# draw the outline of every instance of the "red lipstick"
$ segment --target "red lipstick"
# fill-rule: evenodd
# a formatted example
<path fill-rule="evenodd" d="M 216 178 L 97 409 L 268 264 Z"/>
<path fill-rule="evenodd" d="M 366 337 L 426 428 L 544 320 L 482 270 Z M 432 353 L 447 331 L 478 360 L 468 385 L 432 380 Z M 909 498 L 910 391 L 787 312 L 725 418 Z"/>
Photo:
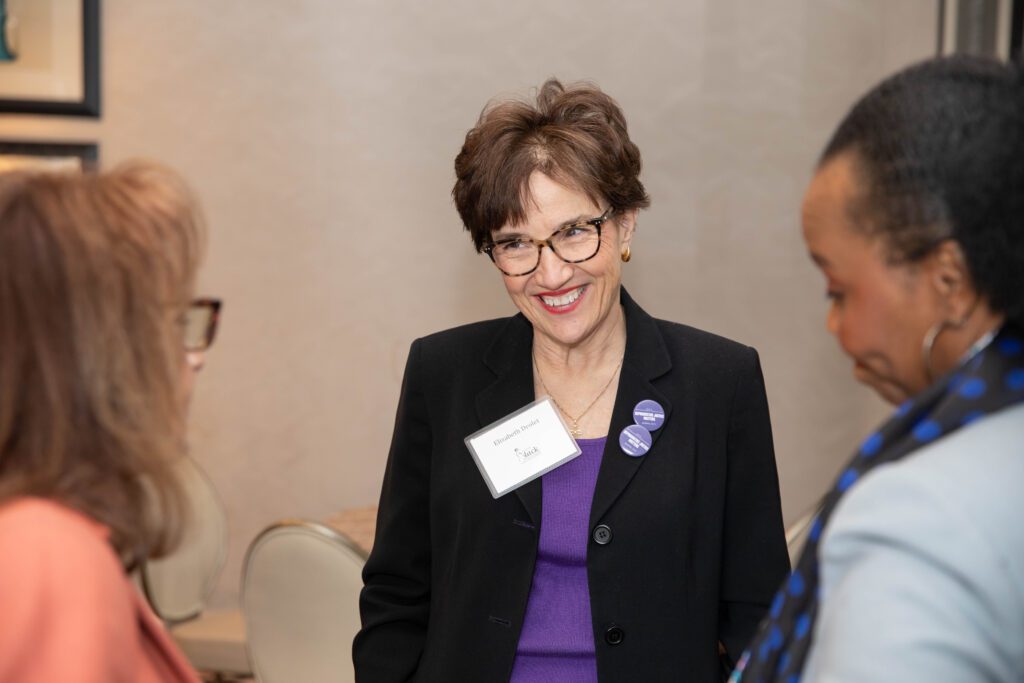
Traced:
<path fill-rule="evenodd" d="M 586 295 L 588 287 L 586 284 L 581 286 L 572 287 L 550 292 L 545 292 L 535 295 L 541 306 L 548 312 L 557 315 L 568 314 L 578 308 Z M 543 297 L 554 298 L 563 296 L 579 289 L 579 293 L 576 299 L 570 303 L 558 306 L 552 306 L 545 302 Z"/>

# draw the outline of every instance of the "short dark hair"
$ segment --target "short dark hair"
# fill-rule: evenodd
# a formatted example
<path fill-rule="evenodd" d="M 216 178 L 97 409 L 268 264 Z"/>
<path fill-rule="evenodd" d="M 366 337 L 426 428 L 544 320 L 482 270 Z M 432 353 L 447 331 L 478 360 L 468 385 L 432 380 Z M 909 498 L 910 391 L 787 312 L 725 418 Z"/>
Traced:
<path fill-rule="evenodd" d="M 1021 66 L 978 57 L 958 56 L 932 59 L 907 68 L 880 83 L 857 102 L 838 127 L 822 154 L 819 167 L 841 154 L 850 151 L 866 190 L 849 208 L 855 225 L 866 233 L 881 235 L 886 241 L 890 258 L 895 262 L 918 261 L 944 240 L 954 239 L 963 250 L 975 287 L 993 309 L 1020 323 L 1024 320 L 1024 78 Z"/>
<path fill-rule="evenodd" d="M 458 212 L 478 252 L 490 241 L 492 232 L 508 223 L 517 224 L 525 219 L 525 205 L 530 200 L 528 183 L 532 172 L 538 171 L 567 186 L 579 189 L 599 205 L 606 201 L 618 211 L 648 207 L 650 201 L 640 180 L 641 160 L 639 149 L 629 138 L 625 118 L 616 101 L 591 83 L 577 83 L 564 86 L 556 79 L 548 79 L 538 91 L 535 103 L 513 100 L 492 102 L 483 110 L 475 127 L 467 133 L 463 147 L 455 159 L 456 182 L 452 193 Z"/>

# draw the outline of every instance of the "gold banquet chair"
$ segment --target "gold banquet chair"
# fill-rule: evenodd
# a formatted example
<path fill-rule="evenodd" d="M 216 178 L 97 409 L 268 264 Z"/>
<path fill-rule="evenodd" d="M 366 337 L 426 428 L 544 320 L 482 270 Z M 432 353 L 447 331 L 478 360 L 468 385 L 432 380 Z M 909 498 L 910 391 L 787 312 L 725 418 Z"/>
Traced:
<path fill-rule="evenodd" d="M 242 578 L 242 608 L 248 639 L 249 657 L 256 680 L 262 683 L 293 683 L 299 681 L 354 681 L 350 644 L 359 628 L 358 596 L 362 586 L 361 573 L 367 554 L 342 533 L 320 523 L 298 520 L 286 520 L 268 527 L 255 538 L 247 551 Z"/>
<path fill-rule="evenodd" d="M 245 645 L 244 624 L 239 610 L 206 610 L 206 602 L 213 590 L 225 560 L 228 528 L 223 505 L 212 483 L 197 463 L 192 458 L 182 458 L 179 474 L 187 494 L 190 507 L 190 519 L 180 546 L 169 556 L 143 563 L 140 569 L 141 584 L 145 595 L 151 606 L 164 622 L 190 662 L 199 670 L 213 675 L 215 680 L 227 680 L 248 676 L 250 672 Z"/>

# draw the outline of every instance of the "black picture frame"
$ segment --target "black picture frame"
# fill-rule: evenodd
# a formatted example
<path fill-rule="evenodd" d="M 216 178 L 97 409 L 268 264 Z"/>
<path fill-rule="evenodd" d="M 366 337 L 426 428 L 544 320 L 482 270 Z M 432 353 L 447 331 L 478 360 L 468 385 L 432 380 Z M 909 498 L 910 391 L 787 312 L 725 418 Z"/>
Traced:
<path fill-rule="evenodd" d="M 96 142 L 66 142 L 11 140 L 0 140 L 0 172 L 14 166 L 7 162 L 17 158 L 17 169 L 30 169 L 47 170 L 56 168 L 63 161 L 61 168 L 70 168 L 74 166 L 83 171 L 96 170 L 99 160 L 99 148 Z M 25 158 L 38 159 L 38 164 L 24 163 Z"/>
<path fill-rule="evenodd" d="M 101 113 L 100 65 L 101 9 L 101 0 L 82 0 L 81 24 L 83 53 L 81 62 L 82 66 L 82 98 L 76 100 L 26 99 L 13 96 L 0 85 L 0 113 L 36 114 L 70 116 L 81 116 L 98 118 Z"/>
<path fill-rule="evenodd" d="M 1024 0 L 1014 0 L 1011 12 L 1012 20 L 1009 59 L 1015 62 L 1020 62 L 1024 57 Z"/>

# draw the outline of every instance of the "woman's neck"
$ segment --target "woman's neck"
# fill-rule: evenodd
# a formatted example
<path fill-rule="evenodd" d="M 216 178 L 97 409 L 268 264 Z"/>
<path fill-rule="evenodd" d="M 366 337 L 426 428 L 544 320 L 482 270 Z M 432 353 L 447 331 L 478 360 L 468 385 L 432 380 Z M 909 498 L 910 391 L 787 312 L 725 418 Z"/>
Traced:
<path fill-rule="evenodd" d="M 609 364 L 618 364 L 623 356 L 626 340 L 625 316 L 621 305 L 615 305 L 597 329 L 585 339 L 576 344 L 566 345 L 544 335 L 534 335 L 533 350 L 535 362 L 551 369 L 552 373 L 576 375 L 593 371 Z"/>

